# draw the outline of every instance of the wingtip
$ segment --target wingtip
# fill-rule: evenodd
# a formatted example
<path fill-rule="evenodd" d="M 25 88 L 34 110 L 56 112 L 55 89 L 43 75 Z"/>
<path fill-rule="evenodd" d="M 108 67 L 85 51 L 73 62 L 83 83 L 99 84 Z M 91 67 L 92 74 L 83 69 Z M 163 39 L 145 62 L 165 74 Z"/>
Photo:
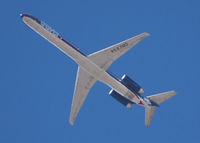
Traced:
<path fill-rule="evenodd" d="M 150 125 L 150 123 L 145 123 L 145 125 L 148 129 Z"/>
<path fill-rule="evenodd" d="M 150 34 L 146 32 L 143 33 L 143 34 L 145 37 L 150 36 Z"/>
<path fill-rule="evenodd" d="M 173 90 L 170 92 L 174 95 L 173 96 L 177 94 L 178 93 L 174 90 Z"/>
<path fill-rule="evenodd" d="M 70 120 L 69 122 L 72 127 L 74 125 L 74 121 L 70 119 Z"/>

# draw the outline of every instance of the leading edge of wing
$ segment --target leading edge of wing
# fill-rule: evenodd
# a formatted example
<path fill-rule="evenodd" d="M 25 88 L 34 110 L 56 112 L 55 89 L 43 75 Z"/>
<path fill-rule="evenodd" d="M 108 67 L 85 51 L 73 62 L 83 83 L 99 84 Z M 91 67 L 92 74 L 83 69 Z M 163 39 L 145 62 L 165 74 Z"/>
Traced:
<path fill-rule="evenodd" d="M 77 75 L 76 80 L 75 88 L 73 98 L 71 110 L 70 117 L 70 124 L 73 125 L 76 118 L 80 110 L 80 109 L 84 102 L 89 92 L 89 91 L 95 83 L 96 81 L 97 80 L 83 69 L 84 68 L 78 67 Z"/>

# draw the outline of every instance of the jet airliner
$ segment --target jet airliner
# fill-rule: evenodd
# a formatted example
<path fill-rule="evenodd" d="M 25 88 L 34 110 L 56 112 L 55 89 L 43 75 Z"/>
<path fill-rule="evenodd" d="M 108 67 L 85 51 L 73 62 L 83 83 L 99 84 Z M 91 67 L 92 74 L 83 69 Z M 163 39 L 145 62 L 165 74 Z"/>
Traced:
<path fill-rule="evenodd" d="M 25 24 L 47 40 L 59 49 L 64 53 L 70 57 L 78 64 L 78 68 L 75 87 L 72 104 L 70 116 L 70 124 L 73 125 L 81 107 L 83 104 L 89 92 L 89 91 L 96 82 L 99 81 L 111 87 L 110 95 L 120 103 L 124 105 L 129 108 L 131 108 L 133 104 L 137 104 L 145 107 L 145 125 L 148 126 L 150 125 L 155 110 L 162 102 L 175 95 L 176 93 L 174 90 L 162 93 L 144 97 L 142 95 L 144 92 L 140 85 L 139 85 L 129 77 L 126 75 L 124 75 L 120 78 L 115 77 L 114 75 L 107 70 L 112 63 L 142 40 L 146 37 L 150 35 L 146 32 L 111 46 L 102 50 L 96 52 L 89 55 L 84 54 L 82 51 L 66 40 L 57 32 L 44 22 L 38 19 L 31 15 L 27 14 L 21 14 L 21 18 Z"/>

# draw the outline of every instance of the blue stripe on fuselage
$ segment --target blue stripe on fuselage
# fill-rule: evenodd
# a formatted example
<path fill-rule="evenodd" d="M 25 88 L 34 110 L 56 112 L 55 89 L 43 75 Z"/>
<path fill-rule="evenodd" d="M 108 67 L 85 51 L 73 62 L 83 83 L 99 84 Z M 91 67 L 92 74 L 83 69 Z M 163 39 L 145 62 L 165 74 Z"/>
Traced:
<path fill-rule="evenodd" d="M 59 35 L 58 38 L 61 39 L 63 42 L 65 42 L 66 44 L 73 48 L 73 49 L 75 49 L 76 51 L 79 52 L 80 54 L 84 56 L 88 56 L 81 51 L 83 52 L 71 44 L 71 43 L 66 40 Z M 60 37 L 60 38 L 59 37 Z"/>
<path fill-rule="evenodd" d="M 39 24 L 44 28 L 55 35 L 57 37 L 60 39 L 75 50 L 81 54 L 81 55 L 86 56 L 87 56 L 87 55 L 73 45 L 68 41 L 64 39 L 61 35 L 57 34 L 54 33 L 58 33 L 56 31 L 51 28 L 53 31 L 54 32 L 50 31 L 48 30 L 50 29 L 48 29 L 41 24 L 44 22 L 42 22 L 33 16 L 28 14 L 20 14 L 21 18 L 26 17 L 28 17 L 35 21 Z M 48 27 L 50 27 L 49 25 Z"/>
<path fill-rule="evenodd" d="M 41 24 L 41 21 L 34 17 L 34 16 L 27 14 L 20 14 L 21 18 L 26 17 L 28 17 L 35 21 L 39 24 Z"/>

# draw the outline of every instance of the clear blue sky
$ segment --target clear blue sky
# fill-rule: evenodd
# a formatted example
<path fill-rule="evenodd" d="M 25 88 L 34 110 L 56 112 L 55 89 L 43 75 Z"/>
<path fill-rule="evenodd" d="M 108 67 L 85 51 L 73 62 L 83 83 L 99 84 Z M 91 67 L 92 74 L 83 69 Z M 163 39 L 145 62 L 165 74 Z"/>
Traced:
<path fill-rule="evenodd" d="M 100 0 L 62 0 L 48 1 L 34 0 L 30 1 L 22 0 L 13 1 L 9 0 L 2 0 L 0 7 L 1 26 L 0 44 L 0 143 L 42 143 L 44 142 L 53 143 L 57 142 L 62 143 L 98 143 L 107 142 L 122 143 L 120 142 L 161 143 L 177 142 L 186 143 L 190 142 L 195 143 L 200 142 L 200 109 L 199 105 L 200 97 L 199 89 L 200 75 L 200 17 L 199 0 L 169 0 L 165 1 L 157 0 Z M 109 69 L 119 77 L 125 73 L 140 84 L 145 90 L 145 96 L 174 89 L 179 93 L 174 97 L 161 105 L 156 112 L 151 125 L 149 128 L 144 126 L 144 108 L 135 105 L 131 110 L 124 107 L 107 94 L 111 88 L 99 82 L 93 87 L 73 127 L 69 123 L 69 117 L 77 69 L 75 62 L 34 32 L 23 23 L 19 15 L 21 13 L 29 13 L 42 20 L 47 23 L 67 39 L 73 43 L 83 51 L 89 54 L 136 35 L 146 31 L 152 35 L 144 40 L 114 63 Z"/>

